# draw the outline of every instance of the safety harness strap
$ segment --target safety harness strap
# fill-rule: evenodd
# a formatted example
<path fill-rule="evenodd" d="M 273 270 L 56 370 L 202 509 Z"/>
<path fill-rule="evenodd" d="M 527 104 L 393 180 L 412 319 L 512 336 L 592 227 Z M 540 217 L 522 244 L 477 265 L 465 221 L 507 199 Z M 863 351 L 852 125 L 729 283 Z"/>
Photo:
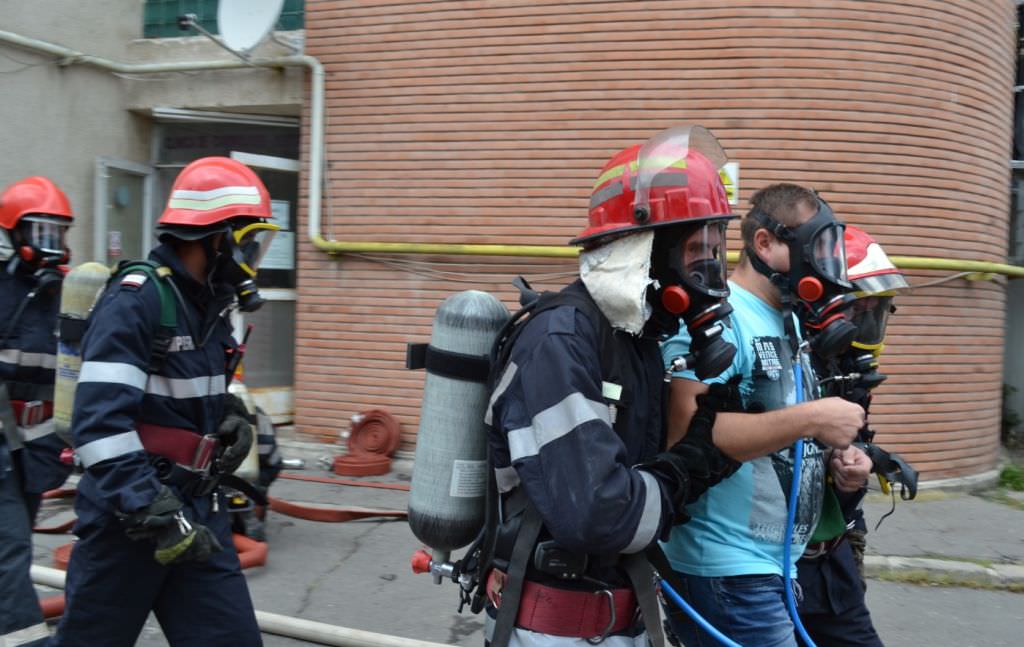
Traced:
<path fill-rule="evenodd" d="M 643 552 L 649 564 L 653 567 L 654 575 L 659 578 L 666 581 L 681 595 L 687 590 L 676 572 L 671 566 L 659 544 L 655 542 Z M 666 605 L 665 609 L 668 616 L 673 617 L 686 618 L 685 613 L 675 605 Z M 648 631 L 652 631 L 648 622 Z"/>
<path fill-rule="evenodd" d="M 161 308 L 159 329 L 154 335 L 151 345 L 151 355 L 147 373 L 157 373 L 161 369 L 168 353 L 172 339 L 177 327 L 177 317 L 175 303 L 176 295 L 172 285 L 170 285 L 172 270 L 151 260 L 137 260 L 121 263 L 110 280 L 111 283 L 133 272 L 141 272 L 154 281 L 158 288 Z"/>
<path fill-rule="evenodd" d="M 518 613 L 524 585 L 526 572 L 537 539 L 541 531 L 542 523 L 539 512 L 527 499 L 520 529 L 514 543 L 509 565 L 507 582 L 501 596 L 501 603 L 497 610 L 497 616 L 491 642 L 495 647 L 506 647 L 509 643 Z M 526 496 L 519 487 L 513 494 L 513 498 L 520 497 L 526 500 Z"/>
<path fill-rule="evenodd" d="M 650 642 L 653 647 L 664 647 L 665 639 L 660 622 L 659 604 L 655 587 L 655 578 L 651 563 L 643 553 L 635 553 L 623 556 L 620 563 L 627 574 L 630 580 Z"/>

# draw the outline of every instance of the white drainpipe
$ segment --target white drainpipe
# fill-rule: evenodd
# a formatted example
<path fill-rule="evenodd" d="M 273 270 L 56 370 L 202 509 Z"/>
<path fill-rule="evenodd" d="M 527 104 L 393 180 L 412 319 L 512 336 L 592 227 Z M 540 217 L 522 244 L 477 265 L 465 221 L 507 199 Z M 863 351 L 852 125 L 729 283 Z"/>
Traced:
<path fill-rule="evenodd" d="M 262 632 L 338 647 L 445 647 L 444 644 L 400 637 L 344 627 L 256 610 L 257 622 Z M 31 565 L 31 578 L 34 583 L 58 589 L 64 589 L 66 575 L 65 571 L 38 565 Z"/>

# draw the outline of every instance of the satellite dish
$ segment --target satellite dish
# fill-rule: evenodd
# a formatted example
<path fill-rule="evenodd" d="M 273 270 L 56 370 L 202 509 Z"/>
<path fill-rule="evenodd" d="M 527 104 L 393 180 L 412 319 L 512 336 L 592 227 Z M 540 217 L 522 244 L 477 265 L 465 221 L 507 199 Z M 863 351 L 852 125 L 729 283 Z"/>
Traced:
<path fill-rule="evenodd" d="M 268 36 L 276 23 L 283 7 L 284 0 L 220 0 L 218 5 L 217 20 L 218 28 L 225 45 L 236 51 L 246 52 L 256 47 Z"/>

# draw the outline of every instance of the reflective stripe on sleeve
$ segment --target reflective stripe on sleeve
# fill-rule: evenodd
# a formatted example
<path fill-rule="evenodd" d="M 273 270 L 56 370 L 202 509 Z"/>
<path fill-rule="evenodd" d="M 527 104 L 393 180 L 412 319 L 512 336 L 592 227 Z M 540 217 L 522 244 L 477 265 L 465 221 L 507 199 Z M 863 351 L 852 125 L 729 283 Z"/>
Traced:
<path fill-rule="evenodd" d="M 196 398 L 224 394 L 226 390 L 225 385 L 225 375 L 202 376 L 193 378 L 172 378 L 156 375 L 150 376 L 149 382 L 145 388 L 145 393 L 178 399 Z"/>
<path fill-rule="evenodd" d="M 88 361 L 83 363 L 79 379 L 80 383 L 88 382 L 126 385 L 143 391 L 148 394 L 178 399 L 196 398 L 224 394 L 226 390 L 224 374 L 188 378 L 171 378 L 159 375 L 149 375 L 142 369 L 127 363 Z"/>
<path fill-rule="evenodd" d="M 56 365 L 56 354 L 23 352 L 17 349 L 5 349 L 0 351 L 0 362 L 26 368 L 34 368 L 55 369 Z"/>
<path fill-rule="evenodd" d="M 55 421 L 51 418 L 39 424 L 29 427 L 19 427 L 19 431 L 21 435 L 23 442 L 32 442 L 48 435 L 55 433 L 56 430 Z"/>
<path fill-rule="evenodd" d="M 145 451 L 138 434 L 134 431 L 130 431 L 102 438 L 85 444 L 76 448 L 76 452 L 85 468 L 89 468 L 102 461 L 111 459 L 138 451 Z"/>
<path fill-rule="evenodd" d="M 6 634 L 0 635 L 0 646 L 7 646 L 14 647 L 26 644 L 33 641 L 49 638 L 50 634 L 46 623 L 43 622 L 10 632 Z"/>
<path fill-rule="evenodd" d="M 493 405 L 497 400 L 507 389 L 517 372 L 517 365 L 513 362 L 509 362 L 506 368 L 494 390 L 489 401 L 484 420 L 485 424 L 489 425 L 493 425 Z"/>
<path fill-rule="evenodd" d="M 633 537 L 629 544 L 623 549 L 622 553 L 634 553 L 644 549 L 652 542 L 660 525 L 662 512 L 661 499 L 661 491 L 656 478 L 650 473 L 643 471 L 639 471 L 645 486 L 645 499 L 643 511 Z"/>
<path fill-rule="evenodd" d="M 533 417 L 531 426 L 510 431 L 508 435 L 510 457 L 513 462 L 522 458 L 538 454 L 541 448 L 553 441 L 567 434 L 584 423 L 595 420 L 599 420 L 610 426 L 610 412 L 606 403 L 591 401 L 578 392 L 569 395 L 561 401 Z"/>
<path fill-rule="evenodd" d="M 145 371 L 131 364 L 118 362 L 85 361 L 82 365 L 78 381 L 79 383 L 94 382 L 101 383 L 120 384 L 132 387 L 139 390 L 145 389 L 148 376 Z"/>

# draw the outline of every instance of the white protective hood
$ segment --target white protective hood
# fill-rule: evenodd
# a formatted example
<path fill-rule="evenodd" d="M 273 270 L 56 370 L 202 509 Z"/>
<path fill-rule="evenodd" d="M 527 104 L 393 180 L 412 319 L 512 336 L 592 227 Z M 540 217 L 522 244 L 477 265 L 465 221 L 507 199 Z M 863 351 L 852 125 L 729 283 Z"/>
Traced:
<path fill-rule="evenodd" d="M 580 276 L 588 291 L 614 328 L 636 335 L 640 333 L 652 313 L 652 308 L 646 298 L 647 288 L 653 281 L 649 275 L 654 232 L 649 230 L 627 235 L 595 248 L 583 251 L 580 255 Z"/>

